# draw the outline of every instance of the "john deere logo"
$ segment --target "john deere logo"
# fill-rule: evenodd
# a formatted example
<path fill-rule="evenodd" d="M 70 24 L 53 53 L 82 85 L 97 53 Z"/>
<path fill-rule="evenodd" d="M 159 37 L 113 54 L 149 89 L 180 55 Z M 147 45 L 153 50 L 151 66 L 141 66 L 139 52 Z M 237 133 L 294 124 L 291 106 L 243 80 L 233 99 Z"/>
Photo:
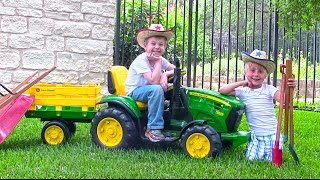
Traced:
<path fill-rule="evenodd" d="M 36 92 L 40 92 L 40 88 L 36 88 Z"/>

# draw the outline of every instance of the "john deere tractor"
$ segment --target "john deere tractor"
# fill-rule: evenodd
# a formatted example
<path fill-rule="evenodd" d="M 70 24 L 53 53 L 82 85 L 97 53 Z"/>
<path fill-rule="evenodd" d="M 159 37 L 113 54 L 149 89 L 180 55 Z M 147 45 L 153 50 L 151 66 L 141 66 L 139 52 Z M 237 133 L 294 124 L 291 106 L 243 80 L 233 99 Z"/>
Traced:
<path fill-rule="evenodd" d="M 179 67 L 179 62 L 177 61 L 173 77 L 169 78 L 171 86 L 165 96 L 165 104 L 163 117 L 165 122 L 163 133 L 166 137 L 164 141 L 156 142 L 167 144 L 176 143 L 180 143 L 183 151 L 186 155 L 195 158 L 215 157 L 220 153 L 223 145 L 227 145 L 232 147 L 236 147 L 247 142 L 250 136 L 250 132 L 240 131 L 237 130 L 241 120 L 245 107 L 244 103 L 232 96 L 223 95 L 218 92 L 211 90 L 181 86 L 181 75 L 183 71 Z M 131 97 L 126 95 L 124 82 L 127 76 L 128 71 L 126 67 L 122 66 L 113 66 L 108 73 L 108 88 L 110 95 L 103 96 L 99 103 L 100 107 L 92 121 L 91 132 L 93 142 L 99 147 L 111 149 L 126 149 L 131 148 L 140 143 L 151 142 L 145 137 L 144 132 L 146 130 L 148 110 L 147 103 L 136 101 Z"/>

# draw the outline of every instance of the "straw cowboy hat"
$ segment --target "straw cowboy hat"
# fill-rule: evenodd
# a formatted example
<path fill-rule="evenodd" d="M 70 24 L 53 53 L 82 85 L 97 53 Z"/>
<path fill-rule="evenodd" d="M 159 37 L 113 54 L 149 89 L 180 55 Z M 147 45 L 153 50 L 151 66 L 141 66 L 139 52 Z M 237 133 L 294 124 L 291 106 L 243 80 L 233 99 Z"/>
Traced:
<path fill-rule="evenodd" d="M 148 38 L 154 36 L 161 36 L 165 37 L 168 42 L 173 36 L 174 35 L 174 31 L 172 30 L 165 30 L 163 26 L 160 24 L 151 24 L 149 28 L 147 29 L 143 28 L 143 29 L 138 30 L 136 35 L 137 41 L 140 46 L 144 48 L 144 41 Z"/>
<path fill-rule="evenodd" d="M 258 64 L 262 66 L 266 69 L 267 73 L 270 74 L 274 72 L 275 68 L 275 64 L 272 60 L 268 59 L 266 52 L 256 49 L 250 54 L 249 54 L 246 52 L 242 52 L 242 61 L 244 61 L 244 63 L 249 62 L 253 62 Z"/>

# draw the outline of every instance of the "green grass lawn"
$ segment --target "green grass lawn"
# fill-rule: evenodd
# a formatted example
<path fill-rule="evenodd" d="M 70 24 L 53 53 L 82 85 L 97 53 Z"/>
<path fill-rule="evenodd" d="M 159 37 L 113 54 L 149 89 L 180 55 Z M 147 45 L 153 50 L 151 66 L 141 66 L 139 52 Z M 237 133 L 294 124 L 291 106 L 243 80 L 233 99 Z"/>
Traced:
<path fill-rule="evenodd" d="M 284 162 L 281 168 L 274 167 L 271 163 L 265 162 L 250 162 L 246 160 L 244 155 L 245 145 L 232 149 L 223 149 L 222 153 L 217 158 L 197 159 L 192 159 L 183 155 L 181 148 L 178 146 L 163 147 L 159 146 L 145 146 L 139 149 L 127 150 L 107 150 L 98 148 L 91 140 L 90 129 L 90 124 L 77 123 L 77 130 L 75 135 L 68 144 L 60 146 L 49 146 L 42 144 L 40 134 L 44 124 L 37 119 L 29 119 L 23 118 L 8 138 L 0 146 L 0 178 L 80 178 L 124 178 L 128 179 L 147 178 L 160 178 L 164 179 L 171 178 L 237 178 L 252 178 L 256 179 L 277 178 L 320 178 L 320 148 L 319 144 L 320 140 L 319 136 L 320 128 L 319 124 L 320 118 L 320 113 L 296 110 L 294 113 L 295 127 L 295 151 L 297 152 L 301 165 L 297 166 L 291 155 L 287 143 L 284 152 Z M 246 130 L 247 125 L 244 120 L 239 129 Z"/>

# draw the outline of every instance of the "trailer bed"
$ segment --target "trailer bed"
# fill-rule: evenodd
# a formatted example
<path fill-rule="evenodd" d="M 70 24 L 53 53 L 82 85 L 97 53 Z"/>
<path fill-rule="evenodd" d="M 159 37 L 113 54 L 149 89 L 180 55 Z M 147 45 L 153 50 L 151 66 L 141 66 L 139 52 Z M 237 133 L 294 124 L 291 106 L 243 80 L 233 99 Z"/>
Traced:
<path fill-rule="evenodd" d="M 71 83 L 57 84 L 49 84 L 45 82 L 40 84 L 36 84 L 26 91 L 26 94 L 29 94 L 34 97 L 35 100 L 25 115 L 28 118 L 41 118 L 41 120 L 46 121 L 59 118 L 66 120 L 71 120 L 75 122 L 90 122 L 93 117 L 97 111 L 97 107 L 96 104 L 100 101 L 102 97 L 101 92 L 101 86 L 96 84 L 91 83 L 84 85 L 72 85 Z"/>

